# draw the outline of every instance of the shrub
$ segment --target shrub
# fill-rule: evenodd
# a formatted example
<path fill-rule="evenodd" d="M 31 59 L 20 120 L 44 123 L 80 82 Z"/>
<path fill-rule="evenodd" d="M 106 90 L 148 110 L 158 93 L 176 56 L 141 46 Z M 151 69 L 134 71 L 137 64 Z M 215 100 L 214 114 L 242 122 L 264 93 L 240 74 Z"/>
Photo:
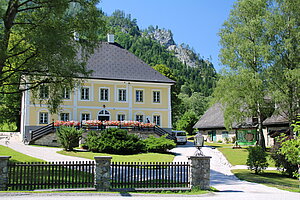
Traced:
<path fill-rule="evenodd" d="M 59 141 L 64 149 L 64 150 L 68 151 L 72 151 L 75 146 L 76 148 L 79 144 L 79 140 L 82 135 L 83 131 L 81 130 L 77 130 L 77 129 L 73 127 L 62 126 L 57 129 L 56 133 L 59 140 Z"/>
<path fill-rule="evenodd" d="M 175 142 L 164 137 L 157 138 L 153 136 L 151 136 L 144 140 L 144 142 L 146 146 L 146 151 L 150 152 L 163 153 L 168 152 L 166 151 L 175 148 L 176 146 Z"/>
<path fill-rule="evenodd" d="M 86 144 L 91 151 L 95 152 L 99 152 L 124 155 L 133 154 L 139 153 L 144 151 L 145 147 L 145 145 L 143 141 L 139 139 L 137 135 L 131 134 L 127 134 L 127 131 L 122 129 L 110 128 L 100 132 L 100 133 L 91 131 L 88 135 L 86 140 Z"/>
<path fill-rule="evenodd" d="M 300 137 L 295 137 L 294 139 L 290 140 L 288 140 L 282 143 L 282 147 L 280 149 L 280 153 L 284 155 L 287 161 L 293 164 L 293 165 L 297 166 L 297 170 L 293 171 L 293 175 L 296 177 L 300 177 L 299 164 L 300 166 Z"/>
<path fill-rule="evenodd" d="M 253 146 L 255 147 L 250 147 L 248 148 L 248 152 L 249 152 L 246 164 L 249 168 L 250 170 L 254 170 L 256 175 L 257 174 L 258 174 L 268 166 L 268 163 L 266 158 L 267 156 L 266 152 L 264 151 L 262 147 L 258 146 Z"/>
<path fill-rule="evenodd" d="M 274 146 L 272 147 L 271 152 L 271 157 L 275 162 L 275 166 L 278 168 L 282 168 L 283 170 L 282 172 L 286 174 L 290 177 L 293 177 L 293 174 L 298 168 L 297 164 L 294 164 L 287 159 L 286 160 L 286 156 L 281 152 L 282 144 L 292 139 L 292 137 L 288 137 L 283 134 L 283 135 L 276 137 L 276 141 Z"/>

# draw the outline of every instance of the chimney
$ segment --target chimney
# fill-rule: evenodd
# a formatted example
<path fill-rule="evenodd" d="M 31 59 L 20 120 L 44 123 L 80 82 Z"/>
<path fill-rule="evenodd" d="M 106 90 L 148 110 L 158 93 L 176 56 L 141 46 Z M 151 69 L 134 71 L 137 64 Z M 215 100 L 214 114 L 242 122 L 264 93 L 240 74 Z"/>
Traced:
<path fill-rule="evenodd" d="M 114 34 L 107 34 L 107 37 L 108 43 L 114 43 Z"/>

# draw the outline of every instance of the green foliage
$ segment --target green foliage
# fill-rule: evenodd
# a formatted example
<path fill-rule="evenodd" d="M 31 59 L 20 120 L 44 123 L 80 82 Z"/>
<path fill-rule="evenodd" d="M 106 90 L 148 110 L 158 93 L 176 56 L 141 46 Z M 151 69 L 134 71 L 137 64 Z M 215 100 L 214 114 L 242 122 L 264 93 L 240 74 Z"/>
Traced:
<path fill-rule="evenodd" d="M 87 137 L 86 142 L 86 144 L 90 150 L 94 152 L 98 152 L 116 154 L 120 154 L 124 155 L 133 154 L 139 153 L 144 151 L 144 146 L 145 148 L 143 141 L 139 139 L 136 135 L 132 134 L 128 134 L 126 130 L 121 129 L 109 128 L 111 129 L 106 129 L 100 132 L 90 132 Z"/>
<path fill-rule="evenodd" d="M 282 135 L 275 138 L 276 141 L 274 145 L 271 149 L 271 157 L 275 162 L 275 166 L 278 168 L 282 168 L 282 172 L 290 177 L 292 177 L 294 172 L 296 171 L 298 166 L 290 162 L 286 159 L 285 155 L 281 153 L 281 150 L 282 144 L 284 141 L 292 139 L 291 137 L 288 137 L 284 135 Z"/>
<path fill-rule="evenodd" d="M 8 95 L 9 101 L 4 101 L 5 104 L 13 102 L 20 103 L 20 96 L 17 98 L 10 94 L 20 93 L 25 90 L 32 90 L 34 94 L 32 97 L 37 98 L 38 85 L 47 84 L 51 85 L 47 102 L 52 112 L 57 111 L 61 98 L 60 92 L 66 87 L 73 88 L 78 81 L 75 81 L 74 77 L 87 76 L 89 73 L 85 68 L 87 56 L 91 53 L 97 44 L 99 32 L 103 30 L 104 22 L 101 17 L 102 13 L 96 7 L 98 0 L 42 0 L 38 1 L 0 1 L 0 93 Z M 78 40 L 73 39 L 75 34 L 78 34 Z M 76 59 L 81 53 L 82 59 Z M 83 50 L 78 52 L 79 48 Z"/>
<path fill-rule="evenodd" d="M 189 111 L 185 112 L 183 116 L 177 121 L 176 128 L 178 130 L 183 130 L 187 132 L 188 134 L 192 134 L 193 132 L 193 127 L 197 121 L 198 120 L 198 116 L 196 116 L 196 114 L 192 111 Z"/>
<path fill-rule="evenodd" d="M 284 140 L 281 144 L 281 146 L 278 153 L 284 156 L 287 161 L 288 162 L 295 166 L 296 170 L 293 171 L 293 175 L 296 177 L 300 177 L 300 168 L 299 170 L 300 162 L 300 136 L 287 140 L 286 138 L 288 137 L 281 138 Z M 297 124 L 295 124 L 295 128 L 294 129 L 298 130 L 300 126 L 299 123 Z"/>
<path fill-rule="evenodd" d="M 68 151 L 72 151 L 74 147 L 78 147 L 79 145 L 79 140 L 82 136 L 83 130 L 78 130 L 74 127 L 61 126 L 57 129 L 56 133 L 59 140 L 59 141 L 64 149 L 64 150 Z"/>
<path fill-rule="evenodd" d="M 268 163 L 266 158 L 267 156 L 267 155 L 263 148 L 259 146 L 257 146 L 251 147 L 251 145 L 248 149 L 248 153 L 249 152 L 246 164 L 249 168 L 250 170 L 254 170 L 256 175 L 257 174 L 258 174 L 267 167 L 268 167 Z"/>
<path fill-rule="evenodd" d="M 144 140 L 144 142 L 146 146 L 146 151 L 149 152 L 162 153 L 166 153 L 167 151 L 176 147 L 176 145 L 174 141 L 167 139 L 164 137 L 157 138 L 153 136 L 151 136 Z"/>

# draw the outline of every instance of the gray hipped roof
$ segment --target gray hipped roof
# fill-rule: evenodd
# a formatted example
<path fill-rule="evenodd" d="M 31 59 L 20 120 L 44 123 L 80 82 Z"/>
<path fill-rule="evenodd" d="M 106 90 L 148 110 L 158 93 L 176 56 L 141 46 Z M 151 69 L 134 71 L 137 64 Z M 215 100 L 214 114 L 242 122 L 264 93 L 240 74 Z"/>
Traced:
<path fill-rule="evenodd" d="M 195 124 L 193 128 L 206 129 L 213 129 L 220 128 L 225 129 L 223 112 L 222 110 L 222 106 L 220 103 L 216 103 L 206 111 L 199 121 Z"/>
<path fill-rule="evenodd" d="M 88 77 L 90 78 L 112 80 L 133 81 L 144 82 L 148 82 L 169 83 L 173 84 L 176 82 L 161 74 L 155 70 L 136 56 L 120 46 L 115 43 L 101 42 L 98 48 L 94 49 L 94 54 L 92 54 L 88 60 L 87 65 L 87 70 L 93 70 L 93 73 Z"/>

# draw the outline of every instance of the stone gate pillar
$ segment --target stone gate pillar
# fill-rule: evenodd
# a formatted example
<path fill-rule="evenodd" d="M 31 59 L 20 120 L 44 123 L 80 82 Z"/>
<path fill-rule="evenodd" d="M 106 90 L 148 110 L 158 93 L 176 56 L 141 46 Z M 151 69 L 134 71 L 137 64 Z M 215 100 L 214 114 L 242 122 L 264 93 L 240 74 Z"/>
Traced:
<path fill-rule="evenodd" d="M 190 179 L 191 187 L 198 187 L 205 190 L 210 189 L 210 161 L 211 157 L 207 156 L 191 156 L 188 158 L 190 161 L 191 166 L 190 169 Z"/>
<path fill-rule="evenodd" d="M 7 190 L 8 178 L 8 162 L 11 157 L 12 156 L 0 156 L 0 191 L 4 191 Z"/>
<path fill-rule="evenodd" d="M 108 191 L 110 188 L 110 174 L 111 170 L 110 169 L 111 165 L 111 161 L 112 157 L 108 156 L 99 156 L 95 157 L 94 158 L 96 163 L 95 168 L 95 184 L 96 190 L 101 191 Z"/>

